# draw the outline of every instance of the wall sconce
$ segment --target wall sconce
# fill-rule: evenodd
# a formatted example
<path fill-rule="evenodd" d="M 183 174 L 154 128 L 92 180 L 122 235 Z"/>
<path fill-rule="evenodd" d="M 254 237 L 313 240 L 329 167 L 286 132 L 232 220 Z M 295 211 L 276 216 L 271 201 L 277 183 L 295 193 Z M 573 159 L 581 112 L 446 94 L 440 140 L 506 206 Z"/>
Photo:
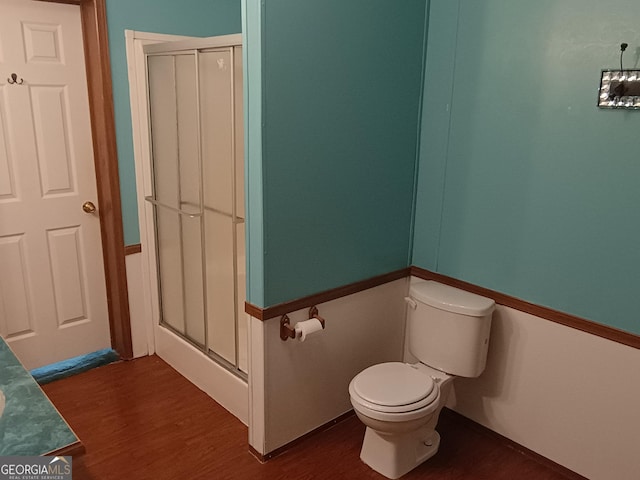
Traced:
<path fill-rule="evenodd" d="M 622 43 L 620 57 L 620 70 L 603 70 L 601 76 L 600 87 L 598 95 L 598 107 L 603 108 L 607 108 L 640 109 L 640 70 L 624 70 L 622 64 L 622 56 L 628 45 L 627 43 Z"/>

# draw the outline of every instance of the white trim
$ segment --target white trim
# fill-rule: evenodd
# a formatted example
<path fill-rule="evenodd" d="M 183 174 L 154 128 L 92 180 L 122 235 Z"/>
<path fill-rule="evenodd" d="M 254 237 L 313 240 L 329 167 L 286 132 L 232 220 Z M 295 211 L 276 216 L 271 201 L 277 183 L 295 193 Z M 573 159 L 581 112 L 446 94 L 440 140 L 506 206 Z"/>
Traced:
<path fill-rule="evenodd" d="M 144 322 L 148 355 L 155 354 L 154 319 L 159 319 L 157 283 L 157 274 L 153 252 L 155 251 L 152 211 L 144 199 L 145 195 L 151 195 L 150 151 L 148 134 L 149 128 L 147 112 L 148 106 L 146 90 L 146 74 L 144 52 L 144 45 L 189 39 L 190 37 L 125 30 L 126 51 L 130 98 L 135 169 L 136 175 L 137 204 L 140 227 L 140 238 L 142 250 L 142 288 L 144 300 L 144 318 L 140 319 L 132 317 L 131 322 Z"/>
<path fill-rule="evenodd" d="M 149 44 L 144 47 L 144 52 L 148 54 L 173 52 L 185 50 L 190 50 L 240 46 L 242 45 L 242 34 L 232 34 L 230 35 L 202 38 L 192 38 L 187 40 L 171 42 L 171 45 L 157 45 Z"/>
<path fill-rule="evenodd" d="M 265 354 L 264 327 L 263 322 L 248 315 L 248 332 L 250 341 L 248 352 L 249 371 L 251 372 L 248 383 L 249 423 L 249 444 L 260 454 L 266 454 L 265 434 L 266 421 L 265 398 Z"/>
<path fill-rule="evenodd" d="M 149 288 L 143 277 L 143 271 L 142 266 L 143 258 L 141 253 L 127 255 L 125 256 L 126 267 L 127 285 L 129 300 L 129 306 L 131 322 L 131 332 L 133 352 L 133 358 L 139 358 L 149 355 L 149 349 L 146 328 L 146 311 L 148 303 L 145 288 Z"/>

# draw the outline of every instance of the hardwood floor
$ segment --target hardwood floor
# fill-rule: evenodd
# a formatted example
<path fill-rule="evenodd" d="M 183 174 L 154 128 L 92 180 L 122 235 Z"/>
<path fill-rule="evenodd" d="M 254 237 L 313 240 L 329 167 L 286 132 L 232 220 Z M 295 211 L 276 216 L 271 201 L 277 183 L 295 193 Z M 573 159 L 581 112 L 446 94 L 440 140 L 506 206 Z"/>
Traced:
<path fill-rule="evenodd" d="M 254 479 L 258 480 L 353 479 L 385 479 L 359 461 L 359 452 L 364 431 L 363 425 L 353 416 L 326 431 L 304 440 L 286 452 L 262 465 L 248 451 L 246 427 L 209 397 L 186 380 L 155 355 L 128 362 L 112 364 L 46 385 L 44 390 L 86 446 L 86 454 L 73 460 L 73 480 Z M 438 428 L 443 440 L 437 455 L 405 476 L 404 480 L 484 480 L 560 480 L 568 477 L 503 444 L 495 438 L 461 420 L 456 414 L 444 411 Z"/>

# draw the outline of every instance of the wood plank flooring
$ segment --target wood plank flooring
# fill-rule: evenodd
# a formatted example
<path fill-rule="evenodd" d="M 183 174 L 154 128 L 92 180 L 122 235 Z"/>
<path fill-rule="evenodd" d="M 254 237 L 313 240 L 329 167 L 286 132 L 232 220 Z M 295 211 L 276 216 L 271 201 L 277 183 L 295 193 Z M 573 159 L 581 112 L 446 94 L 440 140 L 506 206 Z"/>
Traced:
<path fill-rule="evenodd" d="M 364 432 L 364 426 L 353 416 L 326 431 L 304 440 L 286 452 L 263 465 L 248 452 L 246 427 L 209 397 L 186 380 L 155 355 L 131 361 L 112 364 L 46 385 L 43 389 L 84 443 L 86 454 L 73 460 L 73 480 L 137 480 L 250 479 L 254 480 L 359 479 L 384 480 L 381 476 L 359 461 L 359 452 Z M 505 445 L 493 437 L 459 419 L 457 415 L 444 411 L 438 429 L 442 437 L 441 448 L 437 455 L 405 476 L 402 480 L 513 480 L 566 480 L 566 476 Z"/>

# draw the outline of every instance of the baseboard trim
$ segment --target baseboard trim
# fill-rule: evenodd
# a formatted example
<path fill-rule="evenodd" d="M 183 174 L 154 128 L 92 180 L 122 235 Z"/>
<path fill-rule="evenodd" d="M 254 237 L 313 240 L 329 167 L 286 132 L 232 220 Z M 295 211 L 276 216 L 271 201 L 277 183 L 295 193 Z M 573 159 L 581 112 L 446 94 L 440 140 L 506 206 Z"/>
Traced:
<path fill-rule="evenodd" d="M 356 282 L 308 296 L 287 302 L 264 308 L 259 307 L 247 302 L 245 304 L 245 312 L 257 319 L 263 321 L 296 311 L 353 294 L 409 276 L 410 272 L 410 268 L 404 268 L 392 272 Z"/>
<path fill-rule="evenodd" d="M 324 424 L 274 450 L 266 454 L 262 454 L 249 444 L 249 451 L 254 456 L 262 463 L 264 463 L 273 458 L 281 454 L 309 438 L 318 434 L 355 415 L 355 411 L 351 410 Z"/>
<path fill-rule="evenodd" d="M 131 245 L 124 246 L 125 256 L 134 254 L 141 253 L 142 249 L 141 248 L 141 244 L 135 244 Z"/>
<path fill-rule="evenodd" d="M 573 315 L 535 304 L 495 291 L 418 267 L 412 266 L 410 270 L 410 275 L 427 280 L 433 280 L 480 295 L 494 299 L 496 303 L 557 323 L 591 334 L 638 349 L 640 349 L 640 336 L 605 325 L 581 318 Z"/>
<path fill-rule="evenodd" d="M 448 416 L 457 422 L 484 435 L 490 436 L 506 446 L 530 458 L 540 464 L 563 475 L 569 480 L 588 480 L 587 478 L 531 450 L 477 422 L 451 409 L 444 407 L 441 413 Z M 310 437 L 314 436 L 355 415 L 354 410 L 351 410 L 322 425 L 302 436 L 266 454 L 262 454 L 249 444 L 249 453 L 262 463 L 266 463 L 271 459 L 282 454 Z"/>
<path fill-rule="evenodd" d="M 640 335 L 634 334 L 563 312 L 525 301 L 521 299 L 415 266 L 406 268 L 329 290 L 288 302 L 265 308 L 259 307 L 247 302 L 245 304 L 245 312 L 258 320 L 265 321 L 291 312 L 336 299 L 412 275 L 427 280 L 432 280 L 494 299 L 499 304 L 572 328 L 618 343 L 640 350 Z"/>
<path fill-rule="evenodd" d="M 249 453 L 253 456 L 261 463 L 266 463 L 265 456 L 256 450 L 253 446 L 249 445 L 248 447 L 249 451 Z"/>
<path fill-rule="evenodd" d="M 531 450 L 477 422 L 451 409 L 445 407 L 441 413 L 448 415 L 459 422 L 480 433 L 491 437 L 499 441 L 509 448 L 513 449 L 539 463 L 556 472 L 561 474 L 570 480 L 588 480 L 587 478 Z"/>

